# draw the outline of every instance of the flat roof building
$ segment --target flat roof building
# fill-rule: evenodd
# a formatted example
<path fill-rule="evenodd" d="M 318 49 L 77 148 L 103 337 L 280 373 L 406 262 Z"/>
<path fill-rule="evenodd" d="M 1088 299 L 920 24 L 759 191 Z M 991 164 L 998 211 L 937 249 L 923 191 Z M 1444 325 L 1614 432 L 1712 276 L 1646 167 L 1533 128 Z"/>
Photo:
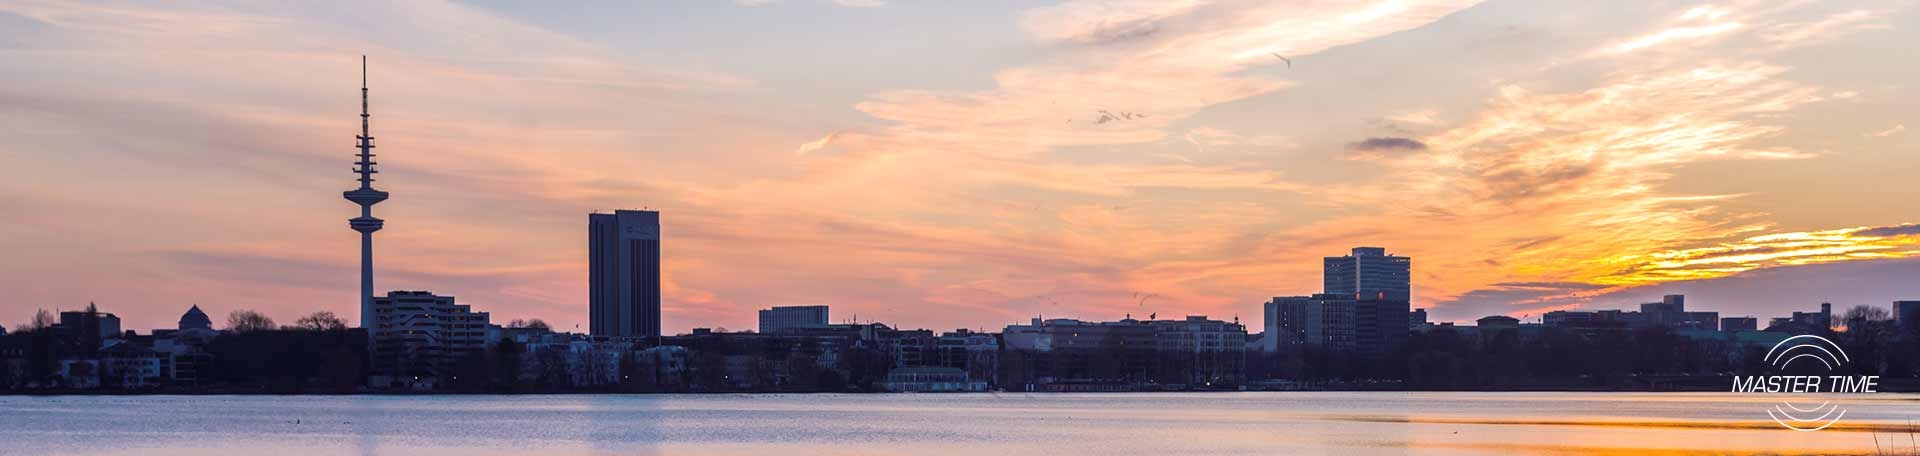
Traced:
<path fill-rule="evenodd" d="M 808 306 L 777 306 L 758 311 L 758 332 L 767 334 L 787 332 L 795 329 L 811 327 L 823 327 L 829 323 L 829 307 L 824 305 L 812 305 Z"/>
<path fill-rule="evenodd" d="M 1916 327 L 1920 327 L 1920 300 L 1903 300 L 1893 302 L 1893 308 L 1896 320 L 1900 328 L 1910 333 L 1914 332 Z"/>
<path fill-rule="evenodd" d="M 1265 305 L 1265 334 L 1263 338 L 1265 351 L 1277 353 L 1296 350 L 1307 347 L 1316 347 L 1338 352 L 1352 351 L 1355 347 L 1355 301 L 1346 296 L 1327 294 L 1319 294 L 1310 296 L 1275 297 Z"/>
<path fill-rule="evenodd" d="M 382 387 L 406 384 L 416 388 L 430 388 L 464 354 L 486 348 L 491 316 L 486 312 L 473 312 L 470 306 L 458 304 L 453 296 L 439 296 L 427 291 L 392 291 L 386 296 L 374 298 L 372 324 L 368 329 L 373 342 L 372 369 L 376 376 L 375 387 Z M 387 384 L 381 384 L 378 377 L 385 377 Z"/>
<path fill-rule="evenodd" d="M 1324 258 L 1324 293 L 1349 296 L 1357 300 L 1369 299 L 1410 301 L 1410 258 L 1390 255 L 1382 247 L 1354 247 L 1348 256 Z"/>
<path fill-rule="evenodd" d="M 589 215 L 590 335 L 604 337 L 658 337 L 661 332 L 661 235 L 658 211 L 618 210 L 611 214 L 594 213 Z"/>

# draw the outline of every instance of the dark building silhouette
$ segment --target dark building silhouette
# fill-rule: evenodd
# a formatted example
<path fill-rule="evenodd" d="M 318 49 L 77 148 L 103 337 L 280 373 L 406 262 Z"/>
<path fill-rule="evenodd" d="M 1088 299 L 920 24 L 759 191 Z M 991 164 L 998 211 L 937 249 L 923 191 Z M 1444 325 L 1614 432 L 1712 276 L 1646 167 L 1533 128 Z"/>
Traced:
<path fill-rule="evenodd" d="M 1772 319 L 1767 329 L 1771 331 L 1775 330 L 1791 332 L 1822 332 L 1831 330 L 1833 321 L 1831 303 L 1821 303 L 1819 312 L 1792 312 L 1789 317 L 1777 317 Z"/>
<path fill-rule="evenodd" d="M 1067 392 L 1086 391 L 1132 391 L 1162 389 L 1230 389 L 1245 382 L 1246 329 L 1242 324 L 1189 315 L 1183 320 L 1137 320 L 1129 318 L 1111 322 L 1092 322 L 1069 319 L 1034 319 L 1030 325 L 1010 325 L 1002 332 L 1001 384 L 1010 390 Z"/>
<path fill-rule="evenodd" d="M 1333 352 L 1349 352 L 1355 349 L 1355 301 L 1346 295 L 1317 294 L 1312 296 L 1275 297 L 1264 305 L 1265 324 L 1262 348 L 1269 353 L 1295 352 L 1307 347 L 1314 347 Z"/>
<path fill-rule="evenodd" d="M 121 336 L 120 325 L 120 319 L 112 313 L 100 312 L 90 302 L 88 311 L 64 311 L 59 313 L 58 322 L 55 326 L 55 330 L 68 332 L 75 337 L 99 339 L 112 338 Z"/>
<path fill-rule="evenodd" d="M 1375 358 L 1389 354 L 1397 350 L 1409 337 L 1409 324 L 1410 304 L 1405 299 L 1356 299 L 1354 303 L 1354 337 L 1356 352 L 1364 357 Z"/>
<path fill-rule="evenodd" d="M 1721 330 L 1727 332 L 1752 331 L 1758 330 L 1758 319 L 1754 317 L 1726 317 L 1721 319 Z"/>
<path fill-rule="evenodd" d="M 829 320 L 829 307 L 822 305 L 811 306 L 776 306 L 769 309 L 758 310 L 758 325 L 760 333 L 777 333 L 799 328 L 823 326 L 827 325 Z"/>
<path fill-rule="evenodd" d="M 1900 328 L 1909 332 L 1913 332 L 1916 327 L 1920 327 L 1920 301 L 1912 300 L 1893 301 L 1893 309 L 1896 320 Z"/>
<path fill-rule="evenodd" d="M 468 305 L 458 304 L 455 297 L 438 295 L 425 291 L 393 291 L 374 300 L 372 333 L 374 342 L 372 348 L 373 370 L 377 377 L 373 383 L 380 387 L 401 386 L 430 389 L 447 374 L 452 363 L 465 355 L 486 348 L 490 315 L 486 312 L 476 312 Z"/>
<path fill-rule="evenodd" d="M 1388 255 L 1383 247 L 1355 247 L 1349 256 L 1324 258 L 1324 285 L 1326 294 L 1353 296 L 1357 300 L 1369 299 L 1406 301 L 1410 300 L 1410 258 Z"/>
<path fill-rule="evenodd" d="M 1410 258 L 1388 255 L 1383 247 L 1355 247 L 1349 256 L 1324 258 L 1324 274 L 1325 294 L 1354 297 L 1354 336 L 1356 352 L 1366 357 L 1378 357 L 1392 352 L 1405 341 L 1409 334 L 1410 294 Z"/>
<path fill-rule="evenodd" d="M 1501 315 L 1494 315 L 1481 318 L 1476 321 L 1478 327 L 1484 328 L 1501 327 L 1518 327 L 1521 322 L 1517 319 L 1509 316 Z"/>
<path fill-rule="evenodd" d="M 617 337 L 656 337 L 661 335 L 661 310 L 660 225 L 658 212 L 620 210 L 610 214 L 593 213 L 589 217 L 590 294 L 590 334 L 594 336 Z"/>
<path fill-rule="evenodd" d="M 197 305 L 193 305 L 179 318 L 177 329 L 179 331 L 185 331 L 193 329 L 206 330 L 210 331 L 213 329 L 211 320 Z"/>

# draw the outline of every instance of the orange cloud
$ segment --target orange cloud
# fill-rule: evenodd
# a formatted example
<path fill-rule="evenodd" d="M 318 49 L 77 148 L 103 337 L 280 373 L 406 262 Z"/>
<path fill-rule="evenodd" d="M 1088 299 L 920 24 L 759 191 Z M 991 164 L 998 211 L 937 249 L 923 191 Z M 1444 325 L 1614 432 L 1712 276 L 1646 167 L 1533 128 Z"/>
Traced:
<path fill-rule="evenodd" d="M 1920 225 L 1897 225 L 1884 227 L 1861 227 L 1821 231 L 1780 233 L 1749 237 L 1736 241 L 1707 246 L 1640 254 L 1623 255 L 1603 260 L 1605 264 L 1618 268 L 1618 272 L 1591 279 L 1591 282 L 1612 285 L 1641 285 L 1661 282 L 1717 278 L 1765 267 L 1813 264 L 1868 259 L 1890 259 L 1920 256 Z"/>

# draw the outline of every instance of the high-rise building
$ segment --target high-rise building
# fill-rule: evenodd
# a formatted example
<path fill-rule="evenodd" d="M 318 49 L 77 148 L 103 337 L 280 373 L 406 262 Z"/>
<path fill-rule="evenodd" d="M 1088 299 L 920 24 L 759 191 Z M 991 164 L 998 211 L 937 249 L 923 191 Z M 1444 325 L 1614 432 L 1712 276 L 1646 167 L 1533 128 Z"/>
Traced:
<path fill-rule="evenodd" d="M 375 147 L 369 126 L 368 91 L 366 83 L 366 73 L 365 56 L 363 57 L 362 112 L 362 133 L 356 137 L 358 141 L 357 168 L 359 187 L 343 193 L 344 198 L 360 206 L 361 215 L 349 220 L 351 228 L 361 234 L 360 327 L 367 328 L 371 338 L 373 326 L 369 324 L 373 311 L 373 233 L 383 228 L 383 220 L 372 216 L 371 207 L 387 199 L 389 193 L 375 189 L 371 186 L 374 180 L 371 176 L 377 173 L 371 150 Z"/>
<path fill-rule="evenodd" d="M 765 334 L 784 332 L 794 329 L 827 326 L 829 319 L 829 307 L 824 305 L 815 305 L 811 306 L 776 306 L 769 309 L 758 310 L 759 332 Z"/>
<path fill-rule="evenodd" d="M 1325 294 L 1346 295 L 1357 300 L 1366 299 L 1410 301 L 1410 258 L 1388 255 L 1383 247 L 1355 247 L 1348 256 L 1324 258 L 1324 278 Z"/>
<path fill-rule="evenodd" d="M 661 311 L 660 224 L 658 211 L 619 210 L 611 214 L 593 213 L 589 217 L 590 293 L 590 335 L 606 337 L 656 337 L 661 335 Z"/>
<path fill-rule="evenodd" d="M 1325 294 L 1346 296 L 1353 298 L 1354 345 L 1357 352 L 1364 356 L 1375 357 L 1394 352 L 1407 338 L 1409 333 L 1410 291 L 1410 258 L 1390 255 L 1381 247 L 1355 247 L 1348 256 L 1324 258 L 1324 274 Z"/>

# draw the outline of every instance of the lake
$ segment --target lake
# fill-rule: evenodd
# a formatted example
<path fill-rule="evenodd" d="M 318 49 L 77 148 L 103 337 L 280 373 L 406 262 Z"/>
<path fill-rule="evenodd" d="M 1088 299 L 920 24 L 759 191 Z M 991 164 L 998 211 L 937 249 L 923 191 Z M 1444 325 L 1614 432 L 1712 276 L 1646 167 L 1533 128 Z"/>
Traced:
<path fill-rule="evenodd" d="M 0 397 L 0 454 L 123 455 L 506 455 L 795 454 L 828 455 L 929 454 L 1144 455 L 1225 454 L 1875 454 L 1876 450 L 1908 455 L 1919 442 L 1905 430 L 1908 420 L 1920 421 L 1920 394 L 1878 394 L 1829 397 L 1847 409 L 1841 424 L 1815 433 L 1781 429 L 1765 412 L 1780 396 L 1715 393 L 1518 393 L 1250 392 L 1245 393 L 774 395 L 289 396 L 112 396 Z"/>

